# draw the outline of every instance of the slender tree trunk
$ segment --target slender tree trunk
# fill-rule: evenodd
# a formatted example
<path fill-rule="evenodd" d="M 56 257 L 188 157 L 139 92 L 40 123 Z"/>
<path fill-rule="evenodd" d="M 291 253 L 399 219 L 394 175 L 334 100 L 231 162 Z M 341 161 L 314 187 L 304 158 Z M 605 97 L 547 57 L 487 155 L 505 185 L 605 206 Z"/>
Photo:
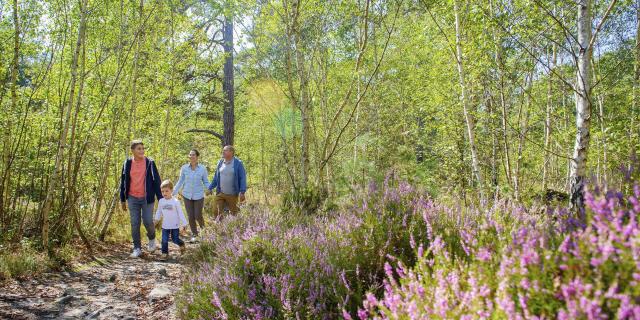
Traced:
<path fill-rule="evenodd" d="M 463 63 L 462 46 L 461 42 L 462 34 L 460 19 L 458 0 L 454 0 L 455 27 L 456 33 L 456 59 L 459 78 L 459 82 L 461 89 L 461 97 L 460 97 L 463 107 L 463 112 L 466 124 L 467 132 L 467 136 L 471 153 L 471 166 L 473 174 L 478 184 L 480 191 L 481 198 L 483 198 L 483 181 L 478 159 L 474 133 L 474 122 L 470 113 L 467 88 Z"/>
<path fill-rule="evenodd" d="M 584 188 L 590 137 L 591 103 L 590 99 L 591 87 L 591 62 L 592 50 L 589 44 L 591 40 L 591 26 L 592 22 L 591 13 L 591 0 L 579 0 L 577 8 L 578 12 L 577 22 L 579 53 L 577 62 L 576 93 L 576 135 L 572 159 L 570 167 L 570 196 L 572 208 L 579 210 L 584 210 Z"/>
<path fill-rule="evenodd" d="M 72 178 L 74 175 L 73 168 L 75 163 L 74 158 L 74 151 L 76 140 L 76 132 L 77 122 L 82 101 L 83 91 L 84 89 L 85 75 L 86 51 L 84 45 L 85 40 L 84 37 L 81 40 L 81 58 L 79 67 L 80 69 L 80 75 L 78 83 L 78 91 L 76 101 L 75 108 L 73 112 L 73 119 L 70 128 L 70 140 L 68 154 L 68 161 L 66 174 L 67 180 L 67 186 L 66 190 L 73 190 L 74 186 L 72 183 Z"/>
<path fill-rule="evenodd" d="M 605 126 L 605 122 L 604 115 L 605 117 L 604 108 L 604 98 L 601 93 L 596 97 L 598 104 L 598 117 L 600 128 L 600 135 L 601 135 L 600 139 L 602 151 L 602 180 L 605 184 L 608 181 L 607 176 L 608 154 L 607 140 Z"/>
<path fill-rule="evenodd" d="M 520 202 L 521 190 L 521 167 L 523 159 L 523 151 L 525 143 L 525 138 L 528 131 L 529 112 L 531 101 L 530 94 L 526 94 L 525 101 L 520 107 L 518 113 L 518 120 L 520 131 L 518 142 L 517 155 L 513 177 L 514 193 L 516 201 Z M 526 92 L 530 92 L 533 81 L 533 69 L 526 78 Z"/>
<path fill-rule="evenodd" d="M 108 228 L 109 225 L 113 215 L 113 213 L 115 210 L 115 206 L 117 202 L 118 193 L 118 189 L 116 188 L 111 194 L 111 203 L 104 216 L 104 221 L 101 223 L 102 227 L 101 229 L 98 237 L 99 241 L 104 241 Z"/>
<path fill-rule="evenodd" d="M 508 110 L 509 109 L 508 100 L 506 96 L 506 92 L 504 74 L 504 63 L 502 53 L 502 39 L 498 28 L 494 27 L 492 35 L 494 39 L 495 53 L 495 60 L 498 71 L 498 80 L 500 101 L 501 113 L 502 135 L 502 140 L 504 163 L 504 167 L 506 179 L 510 186 L 513 182 L 512 177 L 511 154 L 509 146 Z M 494 2 L 490 1 L 491 11 L 497 15 L 498 9 L 494 7 Z"/>
<path fill-rule="evenodd" d="M 174 19 L 174 15 L 175 15 L 173 6 L 170 5 L 169 7 L 171 11 L 170 24 L 171 36 L 170 43 L 171 41 L 170 74 L 169 97 L 168 102 L 165 109 L 165 114 L 164 129 L 163 136 L 168 138 L 169 134 L 169 128 L 171 120 L 171 111 L 173 107 L 174 101 L 174 80 L 175 66 L 176 62 L 174 58 L 175 56 L 175 40 Z M 167 163 L 168 157 L 167 153 L 168 147 L 165 142 L 162 146 L 162 158 L 161 169 L 164 169 Z"/>
<path fill-rule="evenodd" d="M 117 129 L 117 112 L 115 109 L 112 116 L 111 124 L 109 140 L 105 153 L 104 164 L 102 168 L 102 173 L 98 190 L 96 204 L 92 221 L 94 226 L 97 226 L 104 197 L 105 190 L 107 189 L 107 182 L 111 165 L 112 152 L 114 148 L 115 138 L 116 133 Z"/>
<path fill-rule="evenodd" d="M 234 53 L 233 48 L 234 44 L 233 29 L 233 13 L 229 12 L 225 14 L 225 17 L 223 31 L 223 48 L 225 56 L 225 60 L 223 68 L 224 77 L 223 82 L 223 89 L 225 97 L 223 116 L 223 138 L 223 145 L 233 145 L 234 141 L 235 120 L 234 107 Z"/>
<path fill-rule="evenodd" d="M 80 12 L 80 24 L 78 30 L 78 35 L 71 65 L 71 78 L 69 98 L 67 102 L 61 129 L 59 142 L 56 154 L 54 169 L 48 184 L 47 190 L 41 211 L 42 223 L 42 245 L 50 251 L 49 242 L 49 214 L 51 207 L 54 190 L 55 186 L 59 185 L 59 178 L 63 169 L 62 164 L 64 155 L 64 151 L 67 146 L 67 136 L 69 129 L 74 100 L 77 77 L 78 62 L 86 27 L 86 0 L 81 1 Z"/>
<path fill-rule="evenodd" d="M 489 119 L 489 128 L 491 128 L 492 134 L 491 133 L 492 141 L 491 170 L 491 192 L 490 196 L 494 198 L 499 184 L 498 177 L 498 144 L 499 139 L 497 136 L 497 126 L 494 119 L 496 118 L 495 113 L 495 107 L 492 98 L 489 93 L 486 93 L 486 100 L 487 110 L 490 116 Z"/>
<path fill-rule="evenodd" d="M 300 90 L 299 109 L 301 113 L 302 130 L 301 149 L 301 187 L 305 187 L 307 183 L 309 174 L 309 165 L 310 161 L 309 156 L 310 134 L 310 117 L 311 107 L 309 99 L 309 90 L 308 77 L 306 73 L 305 60 L 302 49 L 299 20 L 300 0 L 295 0 L 292 4 L 292 9 L 294 17 L 292 25 L 293 46 L 294 46 L 298 77 L 300 82 L 299 87 Z"/>
<path fill-rule="evenodd" d="M 118 97 L 116 97 L 112 110 L 112 114 L 109 141 L 105 153 L 104 164 L 96 198 L 96 205 L 94 211 L 93 222 L 93 226 L 98 227 L 99 225 L 100 214 L 105 195 L 105 192 L 108 188 L 107 183 L 111 167 L 112 155 L 116 143 L 116 139 L 118 128 L 118 124 L 120 116 Z M 123 47 L 124 25 L 123 19 L 124 1 L 120 0 L 120 9 L 119 13 L 120 17 L 120 34 L 118 46 L 117 65 L 121 68 L 123 57 Z M 126 102 L 125 94 L 119 94 L 123 107 Z"/>
<path fill-rule="evenodd" d="M 3 162 L 4 166 L 0 183 L 0 220 L 4 227 L 5 221 L 5 205 L 6 207 L 8 202 L 9 188 L 8 183 L 11 170 L 11 164 L 12 134 L 13 124 L 12 120 L 14 112 L 18 111 L 17 87 L 20 47 L 20 29 L 18 7 L 18 0 L 13 0 L 13 7 L 14 41 L 13 55 L 13 59 L 11 71 L 11 109 L 6 117 L 6 122 L 3 136 L 4 140 L 3 145 Z"/>
<path fill-rule="evenodd" d="M 137 89 L 138 71 L 138 67 L 140 56 L 141 47 L 143 40 L 144 31 L 142 31 L 136 42 L 136 49 L 134 54 L 133 63 L 133 67 L 131 85 L 131 103 L 129 116 L 127 136 L 127 140 L 131 140 L 135 134 L 135 130 L 134 123 L 136 115 L 137 101 Z M 144 0 L 140 0 L 139 7 L 139 19 L 141 25 L 144 19 Z M 125 147 L 125 155 L 128 154 L 128 147 Z"/>
<path fill-rule="evenodd" d="M 545 112 L 544 139 L 543 172 L 543 176 L 542 187 L 543 193 L 547 189 L 549 172 L 550 158 L 549 149 L 551 144 L 552 124 L 551 118 L 553 110 L 553 84 L 551 71 L 548 76 L 547 101 Z M 557 56 L 555 43 L 552 48 L 550 67 L 553 71 L 555 68 Z"/>
<path fill-rule="evenodd" d="M 636 150 L 640 141 L 638 141 L 639 134 L 636 128 L 636 123 L 638 115 L 638 110 L 640 90 L 640 0 L 635 0 L 636 10 L 636 34 L 634 56 L 635 60 L 634 62 L 633 95 L 631 113 L 631 117 L 629 129 L 629 147 L 634 156 L 636 156 Z M 632 166 L 631 162 L 628 166 Z"/>

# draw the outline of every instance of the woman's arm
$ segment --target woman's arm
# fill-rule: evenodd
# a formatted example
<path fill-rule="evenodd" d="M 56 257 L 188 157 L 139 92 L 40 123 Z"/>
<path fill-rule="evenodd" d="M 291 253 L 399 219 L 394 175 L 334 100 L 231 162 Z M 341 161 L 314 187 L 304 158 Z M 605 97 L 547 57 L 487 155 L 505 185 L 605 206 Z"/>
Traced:
<path fill-rule="evenodd" d="M 208 174 L 208 170 L 203 165 L 204 174 L 203 172 L 202 178 L 202 182 L 205 187 L 209 186 Z"/>
<path fill-rule="evenodd" d="M 183 187 L 183 186 L 185 178 L 184 166 L 180 171 L 180 175 L 179 179 L 174 188 L 173 192 L 173 196 L 176 196 Z"/>

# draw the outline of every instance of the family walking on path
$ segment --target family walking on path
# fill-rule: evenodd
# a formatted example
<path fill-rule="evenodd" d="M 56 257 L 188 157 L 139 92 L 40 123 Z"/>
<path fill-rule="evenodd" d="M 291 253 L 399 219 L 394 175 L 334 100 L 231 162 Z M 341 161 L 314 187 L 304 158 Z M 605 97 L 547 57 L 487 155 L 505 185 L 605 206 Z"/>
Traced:
<path fill-rule="evenodd" d="M 198 163 L 199 151 L 193 148 L 189 153 L 189 163 L 182 166 L 178 181 L 175 185 L 169 180 L 162 180 L 154 161 L 146 156 L 143 141 L 135 140 L 130 143 L 132 157 L 126 160 L 123 165 L 120 187 L 120 198 L 123 211 L 129 209 L 133 247 L 131 257 L 136 258 L 142 255 L 140 228 L 144 224 L 148 240 L 147 251 L 152 254 L 156 249 L 155 228 L 162 218 L 162 238 L 161 243 L 163 258 L 167 258 L 169 238 L 184 251 L 184 241 L 179 238 L 180 229 L 185 229 L 187 224 L 180 201 L 175 197 L 181 193 L 184 202 L 191 234 L 191 242 L 197 241 L 200 232 L 205 226 L 203 212 L 205 195 L 211 195 L 215 189 L 216 216 L 221 217 L 227 207 L 232 214 L 239 213 L 238 203 L 244 202 L 247 185 L 246 172 L 242 161 L 235 156 L 235 149 L 228 145 L 223 148 L 222 157 L 218 162 L 210 184 L 208 178 L 208 172 L 205 166 Z M 159 202 L 154 219 L 153 212 L 156 197 Z"/>

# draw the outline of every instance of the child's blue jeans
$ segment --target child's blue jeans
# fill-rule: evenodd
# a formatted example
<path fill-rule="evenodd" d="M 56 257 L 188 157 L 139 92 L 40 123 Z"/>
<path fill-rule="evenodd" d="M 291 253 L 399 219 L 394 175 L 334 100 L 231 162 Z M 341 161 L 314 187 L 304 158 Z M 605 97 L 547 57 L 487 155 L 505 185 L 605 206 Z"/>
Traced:
<path fill-rule="evenodd" d="M 183 246 L 185 245 L 183 241 L 179 238 L 179 229 L 162 229 L 162 233 L 161 248 L 162 253 L 168 253 L 169 238 L 171 235 L 171 238 L 172 242 L 179 246 Z"/>

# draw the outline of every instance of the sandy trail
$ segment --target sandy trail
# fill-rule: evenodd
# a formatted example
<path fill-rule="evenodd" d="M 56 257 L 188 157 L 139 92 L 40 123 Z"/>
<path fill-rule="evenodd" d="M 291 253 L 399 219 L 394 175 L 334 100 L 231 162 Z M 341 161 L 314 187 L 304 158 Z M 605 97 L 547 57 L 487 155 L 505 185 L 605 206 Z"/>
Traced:
<path fill-rule="evenodd" d="M 170 244 L 171 260 L 160 261 L 159 248 L 153 255 L 145 254 L 141 259 L 133 259 L 128 257 L 130 250 L 129 246 L 120 245 L 102 250 L 97 262 L 91 262 L 75 265 L 72 271 L 53 272 L 40 275 L 34 279 L 19 281 L 12 280 L 0 285 L 0 319 L 176 319 L 175 297 L 178 293 L 183 270 L 183 258 L 179 257 L 177 246 Z"/>

